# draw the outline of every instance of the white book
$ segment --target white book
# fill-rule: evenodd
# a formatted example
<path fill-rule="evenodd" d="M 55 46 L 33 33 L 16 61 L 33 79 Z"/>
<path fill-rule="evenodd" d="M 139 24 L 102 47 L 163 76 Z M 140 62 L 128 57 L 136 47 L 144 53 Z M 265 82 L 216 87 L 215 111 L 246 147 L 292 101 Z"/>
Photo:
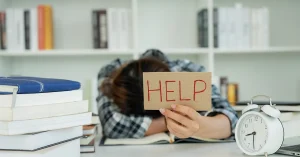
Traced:
<path fill-rule="evenodd" d="M 235 3 L 235 8 L 234 12 L 235 20 L 234 19 L 235 27 L 235 46 L 233 47 L 238 48 L 244 48 L 243 41 L 244 43 L 243 34 L 243 8 L 242 4 L 238 3 L 236 5 Z"/>
<path fill-rule="evenodd" d="M 7 8 L 6 11 L 6 38 L 7 50 L 14 50 L 15 48 L 15 43 L 17 43 L 17 40 L 15 35 L 16 33 L 16 26 L 14 18 L 15 13 L 13 8 Z"/>
<path fill-rule="evenodd" d="M 52 146 L 57 145 L 68 142 L 72 140 L 79 139 L 82 137 L 82 126 L 75 126 L 77 127 L 72 127 L 68 128 L 49 131 L 41 132 L 37 133 L 20 135 L 10 136 L 1 136 L 0 134 L 0 150 L 21 151 L 35 151 L 45 149 Z"/>
<path fill-rule="evenodd" d="M 119 41 L 118 38 L 118 14 L 117 9 L 113 8 L 109 8 L 107 9 L 108 25 L 108 48 L 111 49 L 117 49 L 119 48 L 118 41 Z"/>
<path fill-rule="evenodd" d="M 71 90 L 73 91 L 54 92 L 44 93 L 24 94 L 17 94 L 16 96 L 15 107 L 20 106 L 28 106 L 43 105 L 50 104 L 63 103 L 68 102 L 79 101 L 83 100 L 83 94 L 82 90 Z M 13 105 L 13 95 L 11 94 L 7 95 L 0 95 L 0 107 L 12 107 Z M 1 88 L 0 86 L 0 91 L 2 91 Z"/>
<path fill-rule="evenodd" d="M 227 38 L 225 36 L 225 21 L 226 17 L 225 12 L 225 8 L 221 7 L 219 8 L 218 9 L 218 48 L 225 48 L 225 42 L 224 42 L 225 40 L 223 39 Z"/>
<path fill-rule="evenodd" d="M 269 41 L 269 26 L 270 28 L 269 21 L 269 9 L 265 7 L 263 8 L 262 9 L 262 25 L 263 29 L 262 27 L 263 35 L 263 44 L 264 42 L 263 46 L 266 48 L 268 48 L 270 44 Z"/>
<path fill-rule="evenodd" d="M 265 47 L 264 40 L 264 31 L 263 27 L 265 26 L 263 26 L 264 22 L 263 11 L 260 7 L 258 10 L 257 8 L 257 16 L 256 14 L 257 18 L 257 43 L 259 48 L 263 48 Z"/>
<path fill-rule="evenodd" d="M 236 13 L 236 9 L 234 8 L 229 8 L 228 11 L 229 14 L 228 15 L 230 18 L 228 20 L 230 24 L 229 23 L 230 28 L 229 35 L 228 41 L 229 39 L 228 47 L 232 49 L 237 47 L 236 44 L 237 43 L 236 40 L 237 42 L 236 38 L 237 34 L 236 25 L 236 17 L 237 17 Z"/>
<path fill-rule="evenodd" d="M 243 42 L 243 48 L 248 49 L 251 47 L 251 41 L 250 43 L 251 37 L 251 22 L 250 17 L 251 19 L 250 13 L 250 9 L 248 8 L 243 8 L 243 16 L 242 14 L 243 20 L 242 18 L 243 22 L 243 36 L 242 34 Z"/>
<path fill-rule="evenodd" d="M 88 112 L 88 103 L 87 99 L 82 101 L 77 101 L 64 103 L 50 104 L 44 105 L 32 106 L 16 107 L 12 108 L 8 107 L 4 108 L 0 108 L 0 121 L 16 121 L 25 120 L 36 119 L 54 117 L 68 115 L 77 114 L 81 113 Z"/>
<path fill-rule="evenodd" d="M 255 9 L 251 9 L 251 27 L 252 25 L 251 29 L 252 27 L 251 32 L 252 30 L 251 35 L 251 47 L 253 48 L 257 48 L 258 46 L 258 13 L 257 9 L 253 8 Z"/>
<path fill-rule="evenodd" d="M 91 119 L 92 115 L 90 111 L 86 113 L 77 114 L 71 115 L 63 116 L 47 118 L 30 120 L 19 121 L 5 122 L 0 122 L 0 135 L 17 135 L 30 133 L 46 131 L 65 128 L 77 126 L 81 126 L 91 124 Z"/>
<path fill-rule="evenodd" d="M 16 49 L 17 50 L 24 51 L 25 49 L 25 31 L 24 26 L 25 28 L 24 15 L 24 9 L 18 8 L 17 8 L 13 11 L 15 11 L 15 20 L 16 28 L 17 28 L 15 33 L 16 33 L 17 38 Z"/>
<path fill-rule="evenodd" d="M 31 8 L 30 11 L 30 50 L 34 51 L 38 50 L 38 23 L 37 16 L 38 18 L 37 12 L 37 8 Z"/>
<path fill-rule="evenodd" d="M 13 151 L 0 151 L 0 156 L 3 157 L 80 157 L 80 140 L 78 139 L 72 141 L 58 145 L 41 150 L 32 152 Z"/>
<path fill-rule="evenodd" d="M 121 22 L 120 25 L 120 48 L 123 49 L 128 49 L 129 47 L 129 9 L 119 9 L 119 17 Z"/>
<path fill-rule="evenodd" d="M 230 47 L 230 43 L 232 42 L 230 42 L 231 26 L 231 22 L 230 18 L 231 19 L 230 9 L 231 8 L 227 7 L 222 8 L 224 9 L 224 17 L 223 15 L 224 19 L 223 18 L 224 22 L 223 20 L 224 30 L 224 36 L 223 34 L 224 47 L 222 48 L 229 49 Z"/>

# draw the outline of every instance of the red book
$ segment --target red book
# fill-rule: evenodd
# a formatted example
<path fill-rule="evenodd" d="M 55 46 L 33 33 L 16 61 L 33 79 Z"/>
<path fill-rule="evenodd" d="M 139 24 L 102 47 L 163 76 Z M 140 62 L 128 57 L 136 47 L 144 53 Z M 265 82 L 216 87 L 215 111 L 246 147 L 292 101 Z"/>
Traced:
<path fill-rule="evenodd" d="M 46 8 L 42 5 L 39 5 L 38 8 L 38 47 L 40 50 L 44 50 L 45 48 L 45 17 L 44 19 L 45 15 L 45 9 L 43 8 Z"/>

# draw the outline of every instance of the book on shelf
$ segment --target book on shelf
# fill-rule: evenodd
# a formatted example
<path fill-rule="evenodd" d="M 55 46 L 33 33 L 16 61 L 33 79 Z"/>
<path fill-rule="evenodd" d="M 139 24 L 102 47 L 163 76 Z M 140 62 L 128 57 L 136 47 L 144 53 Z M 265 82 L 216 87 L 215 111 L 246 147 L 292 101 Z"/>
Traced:
<path fill-rule="evenodd" d="M 36 151 L 44 149 L 51 147 L 77 139 L 80 139 L 82 136 L 82 126 L 73 126 L 75 127 L 66 128 L 41 132 L 24 134 L 11 136 L 6 136 L 0 135 L 0 141 L 1 139 L 0 147 L 0 151 L 5 151 L 3 150 L 12 151 Z"/>
<path fill-rule="evenodd" d="M 213 23 L 214 41 L 213 46 L 216 48 L 232 49 L 237 48 L 243 49 L 256 48 L 265 48 L 269 47 L 269 10 L 267 7 L 255 8 L 250 8 L 242 6 L 240 3 L 236 3 L 234 7 L 219 7 L 213 9 Z M 208 9 L 202 9 L 197 13 L 198 43 L 199 47 L 208 47 Z"/>
<path fill-rule="evenodd" d="M 128 49 L 130 46 L 130 27 L 131 19 L 130 15 L 131 11 L 128 9 L 122 8 L 109 8 L 105 9 L 96 9 L 92 11 L 92 17 L 93 47 L 96 49 Z"/>
<path fill-rule="evenodd" d="M 48 5 L 39 5 L 32 8 L 8 8 L 4 11 L 0 11 L 0 32 L 1 36 L 0 41 L 0 48 L 3 49 L 20 51 L 29 50 L 48 50 L 54 48 L 53 40 L 53 26 L 52 7 Z"/>
<path fill-rule="evenodd" d="M 0 151 L 0 156 L 7 157 L 80 157 L 80 140 L 78 139 L 76 139 L 69 142 L 63 143 L 55 146 L 40 150 L 31 152 L 15 151 Z"/>
<path fill-rule="evenodd" d="M 234 140 L 223 140 L 213 139 L 209 139 L 198 137 L 193 137 L 182 139 L 179 138 L 169 133 L 159 133 L 157 134 L 156 134 L 148 136 L 141 138 L 129 138 L 115 139 L 107 138 L 103 136 L 100 141 L 99 146 L 108 145 L 140 145 L 159 144 L 170 144 L 189 143 L 217 143 L 230 142 L 234 142 Z"/>

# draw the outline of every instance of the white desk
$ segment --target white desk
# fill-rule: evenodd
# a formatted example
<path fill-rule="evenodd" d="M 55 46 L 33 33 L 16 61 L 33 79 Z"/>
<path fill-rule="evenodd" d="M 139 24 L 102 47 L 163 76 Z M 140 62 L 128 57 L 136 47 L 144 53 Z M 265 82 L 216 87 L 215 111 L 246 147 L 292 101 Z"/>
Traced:
<path fill-rule="evenodd" d="M 180 144 L 158 145 L 154 145 L 132 146 L 106 146 L 96 147 L 96 153 L 82 154 L 81 157 L 162 157 L 218 157 L 240 157 L 247 156 L 240 151 L 235 143 L 216 143 L 214 144 Z M 270 157 L 286 157 L 286 156 L 275 154 Z"/>

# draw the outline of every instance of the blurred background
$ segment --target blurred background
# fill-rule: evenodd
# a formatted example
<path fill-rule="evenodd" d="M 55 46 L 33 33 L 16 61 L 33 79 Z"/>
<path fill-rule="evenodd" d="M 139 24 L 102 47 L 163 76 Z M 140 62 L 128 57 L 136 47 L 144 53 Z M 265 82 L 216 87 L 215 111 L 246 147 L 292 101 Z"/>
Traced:
<path fill-rule="evenodd" d="M 82 82 L 85 94 L 93 102 L 95 97 L 97 74 L 102 66 L 116 58 L 129 59 L 137 59 L 140 54 L 151 48 L 159 49 L 173 59 L 188 59 L 205 66 L 208 71 L 212 72 L 214 84 L 218 86 L 222 95 L 229 98 L 233 105 L 239 101 L 249 101 L 253 95 L 262 94 L 270 96 L 273 100 L 295 102 L 300 101 L 300 37 L 299 0 L 287 0 L 281 1 L 263 0 L 144 0 L 11 0 L 0 0 L 1 20 L 0 76 L 21 75 L 27 75 L 43 77 L 56 77 L 76 80 Z"/>

